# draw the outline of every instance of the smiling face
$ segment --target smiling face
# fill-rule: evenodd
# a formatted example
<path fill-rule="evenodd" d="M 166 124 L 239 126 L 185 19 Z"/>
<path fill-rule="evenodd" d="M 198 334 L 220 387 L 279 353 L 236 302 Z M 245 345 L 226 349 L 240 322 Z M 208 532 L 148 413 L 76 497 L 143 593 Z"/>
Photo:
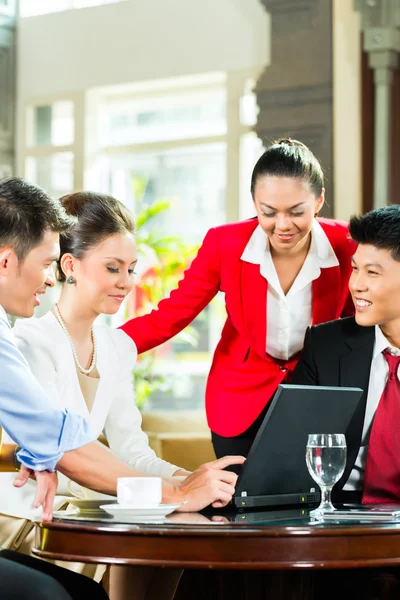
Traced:
<path fill-rule="evenodd" d="M 322 207 L 324 200 L 324 191 L 319 198 L 312 193 L 308 184 L 299 178 L 272 176 L 267 175 L 258 177 L 254 192 L 254 201 L 260 226 L 268 237 L 271 247 L 277 253 L 295 253 L 301 250 L 308 241 L 314 217 Z"/>
<path fill-rule="evenodd" d="M 87 251 L 81 260 L 74 258 L 69 255 L 63 255 L 61 263 L 65 275 L 72 275 L 76 281 L 74 296 L 81 309 L 85 307 L 95 314 L 113 314 L 117 312 L 125 298 L 132 289 L 134 282 L 134 270 L 137 260 L 135 239 L 131 233 L 123 233 L 110 236 L 106 238 Z"/>
<path fill-rule="evenodd" d="M 350 290 L 356 310 L 356 320 L 359 325 L 364 326 L 380 325 L 385 334 L 390 337 L 390 330 L 400 328 L 400 262 L 393 259 L 390 251 L 381 249 L 369 244 L 360 244 L 352 260 L 353 270 L 349 283 Z"/>
<path fill-rule="evenodd" d="M 12 315 L 20 317 L 33 317 L 34 308 L 40 304 L 40 296 L 45 293 L 47 288 L 53 286 L 55 282 L 53 263 L 59 256 L 59 233 L 47 229 L 40 244 L 33 248 L 26 256 L 23 261 L 19 261 L 13 249 L 7 248 L 0 251 L 1 287 L 1 303 L 6 312 Z"/>

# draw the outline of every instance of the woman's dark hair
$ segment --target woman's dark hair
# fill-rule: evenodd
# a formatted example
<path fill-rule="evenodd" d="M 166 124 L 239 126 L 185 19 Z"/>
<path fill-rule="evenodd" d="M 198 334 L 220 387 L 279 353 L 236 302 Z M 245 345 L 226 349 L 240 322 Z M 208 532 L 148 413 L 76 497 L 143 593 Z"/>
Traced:
<path fill-rule="evenodd" d="M 288 138 L 281 138 L 274 142 L 262 155 L 257 162 L 252 173 L 251 184 L 251 193 L 254 198 L 256 184 L 259 178 L 265 176 L 276 176 L 296 178 L 300 179 L 308 184 L 312 192 L 318 197 L 321 195 L 324 185 L 324 177 L 321 165 L 309 148 L 299 141 Z"/>
<path fill-rule="evenodd" d="M 355 242 L 359 244 L 369 244 L 377 248 L 390 251 L 393 259 L 400 262 L 400 205 L 395 204 L 373 210 L 361 216 L 354 216 L 350 219 L 349 228 L 350 235 Z"/>
<path fill-rule="evenodd" d="M 11 246 L 14 250 L 18 258 L 22 262 L 30 251 L 41 243 L 44 235 L 48 230 L 60 233 L 68 229 L 75 222 L 66 213 L 59 201 L 54 199 L 42 189 L 19 178 L 13 177 L 0 181 L 0 247 Z"/>
<path fill-rule="evenodd" d="M 57 277 L 59 281 L 64 282 L 66 278 L 61 268 L 61 257 L 68 253 L 78 259 L 82 259 L 86 252 L 110 236 L 122 233 L 135 233 L 135 226 L 133 218 L 130 212 L 121 202 L 110 196 L 91 192 L 78 192 L 61 197 L 60 201 L 68 215 L 76 217 L 76 221 L 70 230 L 60 235 L 60 259 L 58 263 L 58 270 Z"/>

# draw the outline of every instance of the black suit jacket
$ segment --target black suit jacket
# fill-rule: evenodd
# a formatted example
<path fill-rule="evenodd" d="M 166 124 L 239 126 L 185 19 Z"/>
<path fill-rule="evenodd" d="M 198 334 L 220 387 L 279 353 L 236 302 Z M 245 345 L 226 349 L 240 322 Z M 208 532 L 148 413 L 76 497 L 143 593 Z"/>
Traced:
<path fill-rule="evenodd" d="M 350 317 L 312 327 L 307 330 L 303 352 L 291 380 L 291 384 L 351 387 L 358 387 L 364 390 L 363 396 L 346 432 L 348 452 L 346 468 L 342 477 L 335 487 L 333 496 L 336 501 L 350 501 L 350 493 L 341 491 L 353 467 L 359 451 L 365 415 L 365 410 L 375 336 L 375 327 L 362 327 L 357 324 L 354 317 Z"/>

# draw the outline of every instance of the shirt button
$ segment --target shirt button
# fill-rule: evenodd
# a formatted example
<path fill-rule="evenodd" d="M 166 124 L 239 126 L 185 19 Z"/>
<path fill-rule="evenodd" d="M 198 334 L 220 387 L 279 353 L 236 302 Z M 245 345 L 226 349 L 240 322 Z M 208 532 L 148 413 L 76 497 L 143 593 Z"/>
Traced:
<path fill-rule="evenodd" d="M 282 366 L 279 367 L 279 368 L 282 372 L 286 372 L 287 370 L 287 368 Z"/>

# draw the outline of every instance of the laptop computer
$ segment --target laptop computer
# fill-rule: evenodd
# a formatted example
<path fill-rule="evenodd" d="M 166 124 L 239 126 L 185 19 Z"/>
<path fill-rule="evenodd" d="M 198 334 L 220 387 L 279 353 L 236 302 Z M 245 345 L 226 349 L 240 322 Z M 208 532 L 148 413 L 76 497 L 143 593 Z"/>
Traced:
<path fill-rule="evenodd" d="M 305 459 L 305 452 L 308 435 L 312 433 L 346 433 L 351 420 L 360 402 L 366 401 L 361 399 L 363 391 L 358 388 L 307 386 L 299 386 L 282 384 L 278 388 L 252 446 L 238 479 L 232 503 L 236 509 L 247 509 L 256 507 L 309 505 L 319 502 L 320 496 L 319 488 L 309 474 Z"/>

